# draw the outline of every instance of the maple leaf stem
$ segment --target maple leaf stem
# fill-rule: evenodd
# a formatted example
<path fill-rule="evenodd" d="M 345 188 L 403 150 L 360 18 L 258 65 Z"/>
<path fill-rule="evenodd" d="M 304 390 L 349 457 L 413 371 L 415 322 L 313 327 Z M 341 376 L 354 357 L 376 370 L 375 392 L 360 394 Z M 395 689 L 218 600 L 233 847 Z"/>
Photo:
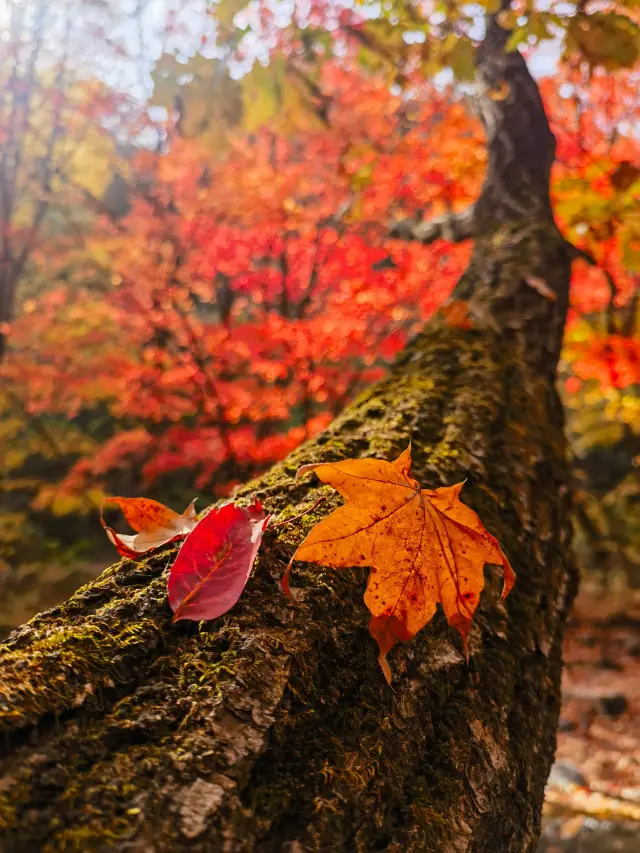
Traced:
<path fill-rule="evenodd" d="M 290 518 L 275 524 L 271 525 L 272 529 L 280 527 L 286 525 L 303 517 L 311 512 L 322 502 L 326 501 L 326 497 L 321 497 L 309 508 L 302 512 Z"/>
<path fill-rule="evenodd" d="M 289 582 L 289 578 L 295 557 L 295 555 L 290 560 L 285 571 L 285 573 L 280 582 L 280 586 L 284 594 L 289 598 L 293 598 Z M 317 506 L 326 500 L 326 497 L 321 497 L 308 509 L 293 517 L 277 524 L 272 525 L 272 528 L 276 528 L 282 526 L 299 519 L 313 511 Z"/>

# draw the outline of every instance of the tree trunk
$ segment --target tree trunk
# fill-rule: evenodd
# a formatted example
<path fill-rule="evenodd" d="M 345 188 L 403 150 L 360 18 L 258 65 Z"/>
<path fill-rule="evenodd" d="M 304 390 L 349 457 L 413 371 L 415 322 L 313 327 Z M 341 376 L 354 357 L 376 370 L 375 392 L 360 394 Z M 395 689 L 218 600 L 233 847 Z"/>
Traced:
<path fill-rule="evenodd" d="M 361 396 L 329 429 L 238 494 L 243 502 L 254 492 L 281 520 L 309 508 L 320 494 L 328 501 L 296 523 L 267 533 L 249 586 L 231 613 L 209 624 L 171 623 L 165 580 L 176 549 L 168 546 L 137 564 L 123 559 L 64 603 L 15 631 L 3 647 L 0 716 L 5 733 L 0 796 L 2 853 L 41 851 L 172 851 L 290 852 L 533 851 L 538 837 L 544 787 L 556 744 L 563 625 L 574 591 L 563 419 L 554 380 L 567 302 L 571 252 L 553 223 L 547 190 L 554 145 L 536 88 L 519 54 L 502 54 L 503 35 L 494 23 L 478 56 L 479 76 L 486 90 L 479 104 L 488 130 L 490 160 L 485 187 L 472 215 L 466 215 L 476 241 L 472 260 L 455 293 L 469 315 L 454 322 L 455 311 L 437 316 L 399 359 L 388 378 Z M 392 651 L 393 690 L 382 677 L 363 602 L 365 572 L 297 564 L 292 581 L 298 599 L 291 605 L 276 586 L 291 553 L 316 520 L 340 504 L 338 497 L 312 477 L 294 481 L 299 464 L 361 456 L 396 457 L 412 439 L 415 478 L 427 489 L 468 479 L 462 495 L 507 552 L 518 578 L 506 603 L 500 600 L 501 576 L 491 568 L 469 640 L 470 659 L 467 665 L 459 638 L 439 613 L 414 641 Z"/>

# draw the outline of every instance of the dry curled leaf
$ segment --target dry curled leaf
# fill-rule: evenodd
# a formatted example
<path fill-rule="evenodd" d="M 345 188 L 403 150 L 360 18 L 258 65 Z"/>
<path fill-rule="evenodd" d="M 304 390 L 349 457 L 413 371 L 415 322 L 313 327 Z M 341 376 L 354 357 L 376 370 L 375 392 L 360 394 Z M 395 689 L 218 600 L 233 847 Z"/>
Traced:
<path fill-rule="evenodd" d="M 458 630 L 465 644 L 484 583 L 483 568 L 486 562 L 502 564 L 504 568 L 504 598 L 515 582 L 515 574 L 495 538 L 487 532 L 476 514 L 458 499 L 462 484 L 425 491 L 411 476 L 411 458 L 409 447 L 393 463 L 370 458 L 303 466 L 298 472 L 298 477 L 311 471 L 345 497 L 346 503 L 316 525 L 295 553 L 293 559 L 317 563 L 333 567 L 368 566 L 371 570 L 364 600 L 372 615 L 369 627 L 379 646 L 379 661 L 388 683 L 392 676 L 385 656 L 397 642 L 410 640 L 432 619 L 438 603 L 442 604 L 449 624 Z M 291 563 L 283 580 L 283 589 L 289 593 L 288 579 Z"/>
<path fill-rule="evenodd" d="M 188 534 L 198 523 L 197 515 L 195 511 L 195 499 L 181 515 L 153 499 L 112 497 L 105 499 L 105 503 L 114 503 L 119 506 L 131 528 L 136 531 L 135 535 L 117 533 L 106 524 L 101 514 L 100 520 L 110 540 L 123 557 L 136 558 L 150 550 L 157 548 Z"/>
<path fill-rule="evenodd" d="M 265 513 L 260 502 L 256 499 L 249 507 L 245 508 L 229 503 L 218 509 L 214 508 L 202 519 L 186 539 L 171 569 L 168 581 L 169 602 L 174 614 L 173 621 L 188 619 L 199 621 L 217 618 L 236 604 L 247 582 L 264 533 L 271 517 Z"/>

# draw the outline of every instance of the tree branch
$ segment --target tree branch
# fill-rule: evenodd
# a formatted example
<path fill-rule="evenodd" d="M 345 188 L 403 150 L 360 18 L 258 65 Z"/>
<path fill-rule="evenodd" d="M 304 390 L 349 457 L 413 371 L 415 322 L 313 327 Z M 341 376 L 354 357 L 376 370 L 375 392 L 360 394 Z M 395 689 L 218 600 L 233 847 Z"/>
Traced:
<path fill-rule="evenodd" d="M 389 237 L 394 238 L 417 241 L 428 245 L 439 239 L 443 239 L 456 243 L 461 242 L 474 236 L 473 207 L 459 213 L 448 213 L 434 220 L 426 221 L 411 219 L 405 219 L 390 226 Z"/>

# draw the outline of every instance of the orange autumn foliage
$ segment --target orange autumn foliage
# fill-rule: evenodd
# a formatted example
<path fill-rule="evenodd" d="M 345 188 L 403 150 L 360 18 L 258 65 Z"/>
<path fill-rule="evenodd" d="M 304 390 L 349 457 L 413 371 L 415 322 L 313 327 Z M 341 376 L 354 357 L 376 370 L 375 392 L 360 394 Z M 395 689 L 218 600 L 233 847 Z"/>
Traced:
<path fill-rule="evenodd" d="M 364 600 L 372 615 L 369 628 L 380 649 L 379 661 L 387 682 L 391 682 L 391 671 L 385 656 L 396 643 L 409 641 L 430 621 L 440 602 L 450 625 L 458 630 L 466 647 L 468 634 L 484 583 L 483 570 L 485 563 L 499 563 L 504 567 L 503 599 L 515 583 L 515 574 L 496 540 L 484 527 L 476 514 L 458 499 L 463 483 L 433 490 L 423 490 L 411 474 L 410 447 L 392 463 L 371 458 L 302 466 L 297 476 L 312 472 L 342 495 L 347 503 L 316 524 L 291 559 L 317 563 L 337 568 L 356 566 L 370 567 L 371 571 Z M 290 593 L 288 579 L 291 563 L 283 581 L 284 591 Z"/>

